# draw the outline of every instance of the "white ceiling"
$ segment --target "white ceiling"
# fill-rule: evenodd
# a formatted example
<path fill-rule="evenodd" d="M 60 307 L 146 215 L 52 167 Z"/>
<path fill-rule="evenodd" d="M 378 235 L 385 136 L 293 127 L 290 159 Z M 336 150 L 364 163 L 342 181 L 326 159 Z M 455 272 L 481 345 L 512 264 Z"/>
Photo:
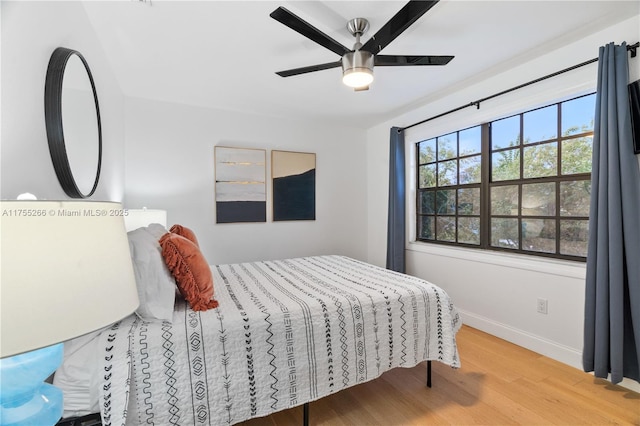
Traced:
<path fill-rule="evenodd" d="M 346 28 L 346 22 L 353 17 L 364 17 L 370 21 L 370 30 L 362 37 L 365 42 L 406 3 L 400 1 L 153 1 L 87 2 L 85 7 L 125 95 L 192 105 L 335 122 L 361 127 L 369 127 L 380 121 L 395 116 L 428 99 L 431 94 L 443 92 L 529 60 L 638 13 L 640 5 L 639 1 L 441 1 L 381 52 L 385 54 L 414 55 L 455 55 L 454 59 L 445 67 L 376 67 L 374 81 L 369 91 L 355 92 L 342 84 L 340 67 L 282 79 L 275 71 L 339 60 L 338 56 L 271 18 L 269 14 L 279 6 L 283 6 L 344 45 L 352 47 L 354 40 Z"/>

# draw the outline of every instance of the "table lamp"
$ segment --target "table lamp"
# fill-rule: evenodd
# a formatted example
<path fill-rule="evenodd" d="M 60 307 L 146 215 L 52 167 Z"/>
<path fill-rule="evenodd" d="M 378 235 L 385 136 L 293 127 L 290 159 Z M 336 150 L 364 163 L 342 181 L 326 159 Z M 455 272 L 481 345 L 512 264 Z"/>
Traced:
<path fill-rule="evenodd" d="M 123 218 L 123 209 L 119 203 L 84 201 L 0 201 L 0 425 L 53 425 L 62 417 L 62 390 L 44 382 L 60 365 L 63 355 L 63 342 L 109 325 L 127 316 L 138 307 L 138 296 Z"/>

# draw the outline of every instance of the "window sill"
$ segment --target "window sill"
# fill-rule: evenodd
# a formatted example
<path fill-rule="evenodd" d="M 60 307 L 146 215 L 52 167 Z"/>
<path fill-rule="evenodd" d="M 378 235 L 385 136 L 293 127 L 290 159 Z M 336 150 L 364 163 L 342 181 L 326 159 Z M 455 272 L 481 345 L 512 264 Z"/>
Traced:
<path fill-rule="evenodd" d="M 410 251 L 482 263 L 555 275 L 584 280 L 586 275 L 586 263 L 538 257 L 487 250 L 475 249 L 471 249 L 460 247 L 453 247 L 412 241 L 407 244 L 406 250 Z"/>

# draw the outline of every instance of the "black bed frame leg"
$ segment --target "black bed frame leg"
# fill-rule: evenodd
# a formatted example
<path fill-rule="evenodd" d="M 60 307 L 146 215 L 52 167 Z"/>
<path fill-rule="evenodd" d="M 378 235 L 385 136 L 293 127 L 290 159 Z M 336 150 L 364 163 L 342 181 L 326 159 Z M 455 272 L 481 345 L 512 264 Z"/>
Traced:
<path fill-rule="evenodd" d="M 309 426 L 309 404 L 308 402 L 303 405 L 303 426 Z M 431 388 L 432 386 L 432 378 L 431 380 L 432 374 L 432 364 L 430 360 L 428 360 L 427 363 L 427 387 Z"/>
<path fill-rule="evenodd" d="M 303 405 L 303 426 L 309 426 L 309 404 L 308 402 Z M 432 365 L 430 360 L 428 360 L 427 363 L 427 387 L 431 388 L 432 386 L 432 378 L 431 380 L 432 374 Z"/>
<path fill-rule="evenodd" d="M 309 424 L 309 404 L 308 402 L 303 405 L 303 426 L 308 426 Z"/>

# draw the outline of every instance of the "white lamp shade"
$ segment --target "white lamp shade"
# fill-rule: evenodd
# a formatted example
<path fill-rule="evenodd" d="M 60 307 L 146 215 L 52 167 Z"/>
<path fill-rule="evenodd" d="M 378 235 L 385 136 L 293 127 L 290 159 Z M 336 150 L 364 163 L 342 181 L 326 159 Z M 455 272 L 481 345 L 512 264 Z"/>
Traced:
<path fill-rule="evenodd" d="M 0 244 L 1 341 L 0 354 L 2 358 L 47 346 L 79 336 L 106 326 L 132 313 L 139 305 L 136 285 L 123 218 L 123 210 L 120 203 L 81 201 L 0 201 Z"/>
<path fill-rule="evenodd" d="M 167 219 L 167 214 L 166 210 L 150 209 L 142 208 L 144 209 L 127 209 L 125 217 L 124 216 L 126 231 L 128 232 L 143 227 L 147 226 L 153 223 L 157 223 L 163 225 L 166 229 Z"/>

